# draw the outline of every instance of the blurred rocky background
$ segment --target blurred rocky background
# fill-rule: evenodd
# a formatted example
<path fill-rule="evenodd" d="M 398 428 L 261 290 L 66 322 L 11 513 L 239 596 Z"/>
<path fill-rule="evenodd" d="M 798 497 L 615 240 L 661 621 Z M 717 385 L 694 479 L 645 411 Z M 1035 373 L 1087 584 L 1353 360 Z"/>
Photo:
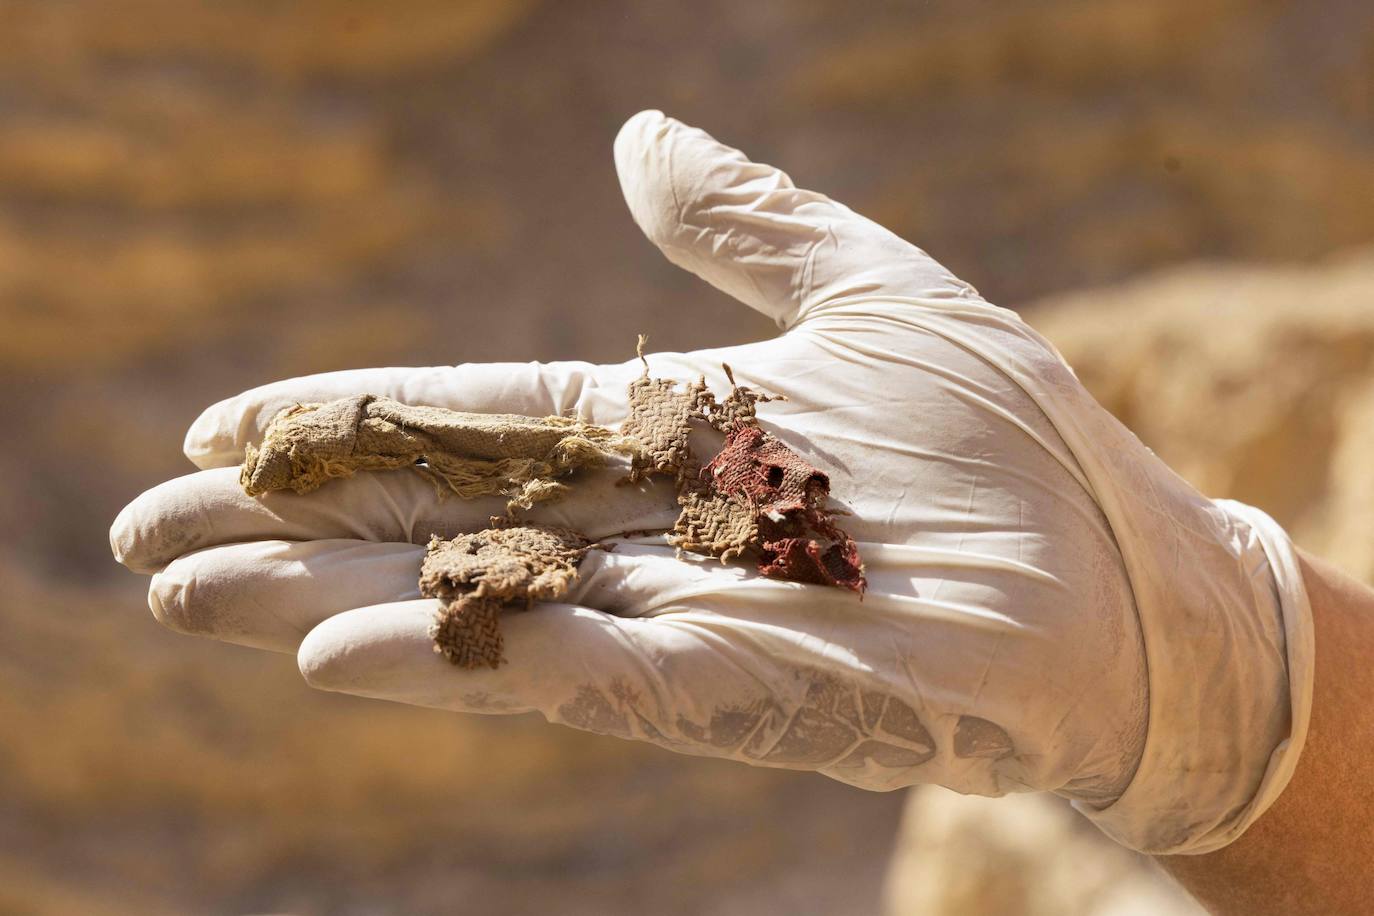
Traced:
<path fill-rule="evenodd" d="M 1374 158 L 1374 12 L 1365 0 L 940 0 L 936 2 L 527 0 L 0 0 L 0 503 L 0 913 L 875 913 L 1186 913 L 1175 891 L 1050 802 L 1020 799 L 993 806 L 925 791 L 911 796 L 895 870 L 887 873 L 904 801 L 801 776 L 695 760 L 516 719 L 463 718 L 308 692 L 291 660 L 163 633 L 144 608 L 144 584 L 111 561 L 104 532 L 123 502 L 188 466 L 177 450 L 184 429 L 204 404 L 272 378 L 357 365 L 627 356 L 640 329 L 662 350 L 757 339 L 771 326 L 660 259 L 623 211 L 608 149 L 620 121 L 642 107 L 661 107 L 875 217 L 1050 334 L 1105 404 L 1208 493 L 1252 500 L 1357 574 L 1374 578 L 1374 253 Z"/>

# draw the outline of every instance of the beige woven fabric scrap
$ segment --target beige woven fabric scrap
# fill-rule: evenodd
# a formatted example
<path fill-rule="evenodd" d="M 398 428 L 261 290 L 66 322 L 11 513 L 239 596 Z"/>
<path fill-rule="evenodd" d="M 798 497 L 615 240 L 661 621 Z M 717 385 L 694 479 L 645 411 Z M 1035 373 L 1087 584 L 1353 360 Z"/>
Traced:
<path fill-rule="evenodd" d="M 555 479 L 578 469 L 600 465 L 612 453 L 639 455 L 636 441 L 600 427 L 563 417 L 534 418 L 516 415 L 467 413 L 432 407 L 406 405 L 384 397 L 365 394 L 321 404 L 295 405 L 274 417 L 260 447 L 247 446 L 240 482 L 251 496 L 283 488 L 306 494 L 332 478 L 348 477 L 359 470 L 413 469 L 432 477 L 440 489 L 465 499 L 501 493 L 510 498 L 510 508 L 525 508 L 563 495 L 567 487 Z"/>
<path fill-rule="evenodd" d="M 538 525 L 502 526 L 447 539 L 432 538 L 423 562 L 419 583 L 421 594 L 444 602 L 430 630 L 437 651 L 459 667 L 499 666 L 504 660 L 499 618 L 502 607 L 562 598 L 577 578 L 576 567 L 588 551 L 598 546 L 578 533 L 565 528 Z"/>

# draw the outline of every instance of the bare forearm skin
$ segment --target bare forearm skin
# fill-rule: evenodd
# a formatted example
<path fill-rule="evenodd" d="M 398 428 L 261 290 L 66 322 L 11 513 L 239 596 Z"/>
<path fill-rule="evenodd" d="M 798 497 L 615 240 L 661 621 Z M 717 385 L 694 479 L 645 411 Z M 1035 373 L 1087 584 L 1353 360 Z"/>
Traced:
<path fill-rule="evenodd" d="M 1237 842 L 1205 856 L 1159 856 L 1160 863 L 1211 912 L 1222 916 L 1374 914 L 1374 591 L 1322 560 L 1300 552 L 1303 573 L 1314 616 L 1316 656 L 1313 709 L 1306 745 L 1289 786 L 1274 804 Z"/>

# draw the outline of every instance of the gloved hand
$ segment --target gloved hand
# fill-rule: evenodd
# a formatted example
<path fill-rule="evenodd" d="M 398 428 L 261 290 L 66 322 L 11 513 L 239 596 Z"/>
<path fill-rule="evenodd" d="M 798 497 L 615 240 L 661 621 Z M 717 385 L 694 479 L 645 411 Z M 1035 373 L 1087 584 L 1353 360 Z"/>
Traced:
<path fill-rule="evenodd" d="M 308 494 L 244 495 L 235 465 L 281 407 L 365 392 L 461 410 L 539 415 L 569 413 L 612 427 L 626 417 L 626 388 L 641 364 L 502 364 L 338 372 L 265 385 L 209 408 L 190 429 L 184 451 L 203 470 L 148 491 L 123 511 L 112 528 L 114 554 L 133 570 L 155 573 L 149 599 L 156 617 L 174 629 L 298 655 L 300 670 L 314 687 L 458 711 L 501 713 L 537 710 L 552 722 L 748 763 L 812 770 L 873 790 L 936 782 L 968 794 L 1047 790 L 1065 795 L 1121 842 L 1146 851 L 1204 851 L 1234 839 L 1285 785 L 1305 731 L 1311 648 L 1306 601 L 1288 538 L 1255 509 L 1201 498 L 1090 399 L 1051 347 L 1010 312 L 991 306 L 922 251 L 853 212 L 658 112 L 641 112 L 623 127 L 614 157 L 633 218 L 669 259 L 779 322 L 783 335 L 750 346 L 648 357 L 655 378 L 705 379 L 718 394 L 730 390 L 721 366 L 728 362 L 740 383 L 787 399 L 760 409 L 762 425 L 827 474 L 867 566 L 867 595 L 761 578 L 745 564 L 676 555 L 661 537 L 621 538 L 615 552 L 590 552 L 570 601 L 503 616 L 508 664 L 497 670 L 457 670 L 433 652 L 428 630 L 437 603 L 417 596 L 417 573 L 428 537 L 484 527 L 502 500 L 436 501 L 431 484 L 411 472 L 363 473 Z M 635 529 L 668 530 L 678 513 L 668 482 L 617 487 L 618 472 L 590 473 L 568 498 L 525 516 L 604 538 Z"/>

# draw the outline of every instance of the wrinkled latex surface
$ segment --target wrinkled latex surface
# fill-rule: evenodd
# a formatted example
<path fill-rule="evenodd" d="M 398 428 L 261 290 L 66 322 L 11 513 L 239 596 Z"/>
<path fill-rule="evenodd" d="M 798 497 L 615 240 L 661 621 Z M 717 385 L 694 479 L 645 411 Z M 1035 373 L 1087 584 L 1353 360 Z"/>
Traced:
<path fill-rule="evenodd" d="M 689 752 L 822 773 L 873 790 L 931 782 L 978 794 L 1048 789 L 1066 796 L 1120 843 L 1151 852 L 1202 852 L 1231 842 L 1283 790 L 1305 738 L 1312 668 L 1311 617 L 1290 541 L 1259 511 L 1196 494 L 1091 400 L 1046 342 L 1012 313 L 992 306 L 919 249 L 829 199 L 655 111 L 628 121 L 615 144 L 616 165 L 633 218 L 669 259 L 772 318 L 787 332 L 772 340 L 722 350 L 652 355 L 655 375 L 730 387 L 719 366 L 728 361 L 743 384 L 785 396 L 762 425 L 795 450 L 825 463 L 867 567 L 866 596 L 768 579 L 741 563 L 677 559 L 662 537 L 678 515 L 671 482 L 647 480 L 620 488 L 609 474 L 529 516 L 600 539 L 636 529 L 653 532 L 586 557 L 565 600 L 510 617 L 503 668 L 460 672 L 432 653 L 428 630 L 436 602 L 418 597 L 415 580 L 428 537 L 474 529 L 500 501 L 435 504 L 428 484 L 414 475 L 360 474 L 306 496 L 277 492 L 253 501 L 238 488 L 236 464 L 281 407 L 372 391 L 406 403 L 617 424 L 626 418 L 625 392 L 641 365 L 515 364 L 361 370 L 278 382 L 211 406 L 187 434 L 186 453 L 204 470 L 148 491 L 122 512 L 111 533 L 115 554 L 132 568 L 156 573 L 149 596 L 155 615 L 178 629 L 297 654 L 304 677 L 317 687 L 447 709 L 491 713 L 537 710 L 551 721 Z"/>

